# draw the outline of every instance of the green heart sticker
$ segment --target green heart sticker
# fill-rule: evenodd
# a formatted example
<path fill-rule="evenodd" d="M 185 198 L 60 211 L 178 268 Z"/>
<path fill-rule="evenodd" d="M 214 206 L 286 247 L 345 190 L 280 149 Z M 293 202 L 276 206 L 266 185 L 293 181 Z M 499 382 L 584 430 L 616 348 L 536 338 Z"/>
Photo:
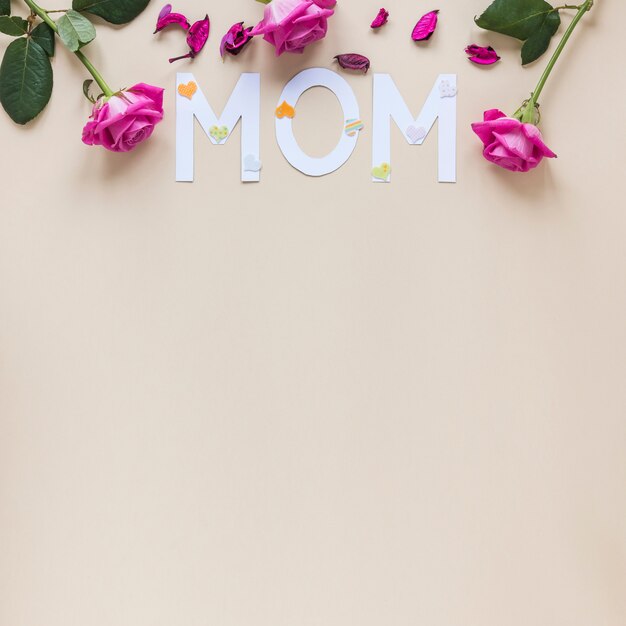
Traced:
<path fill-rule="evenodd" d="M 228 137 L 229 131 L 228 127 L 224 126 L 219 127 L 217 126 L 212 126 L 209 130 L 210 135 L 217 143 L 221 143 L 223 141 Z"/>
<path fill-rule="evenodd" d="M 387 181 L 389 178 L 391 171 L 391 166 L 387 163 L 382 163 L 381 165 L 372 169 L 372 176 L 380 180 Z"/>

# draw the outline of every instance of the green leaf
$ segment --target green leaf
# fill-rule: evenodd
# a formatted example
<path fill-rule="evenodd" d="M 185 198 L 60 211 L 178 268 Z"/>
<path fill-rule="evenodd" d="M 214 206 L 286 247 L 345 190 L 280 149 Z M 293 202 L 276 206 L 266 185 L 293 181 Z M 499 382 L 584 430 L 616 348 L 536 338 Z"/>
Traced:
<path fill-rule="evenodd" d="M 41 46 L 30 38 L 21 38 L 14 41 L 7 47 L 0 69 L 0 102 L 13 121 L 19 124 L 25 124 L 34 118 L 44 109 L 50 98 L 53 84 L 53 76 L 51 64 L 48 56 Z"/>
<path fill-rule="evenodd" d="M 94 14 L 113 24 L 122 24 L 130 22 L 138 16 L 147 6 L 150 0 L 73 0 L 72 7 L 77 11 L 82 11 Z"/>
<path fill-rule="evenodd" d="M 20 17 L 9 17 L 4 15 L 0 17 L 0 32 L 15 37 L 23 36 L 28 30 L 28 22 Z"/>
<path fill-rule="evenodd" d="M 551 5 L 543 0 L 495 0 L 479 18 L 475 18 L 476 24 L 481 28 L 511 36 L 524 41 L 541 27 L 547 15 L 555 9 Z"/>
<path fill-rule="evenodd" d="M 55 34 L 51 27 L 43 22 L 36 26 L 31 33 L 31 38 L 40 45 L 49 57 L 54 56 L 55 48 Z"/>
<path fill-rule="evenodd" d="M 75 52 L 82 46 L 88 43 L 94 39 L 96 35 L 95 28 L 88 18 L 73 10 L 68 10 L 57 22 L 57 26 L 61 39 L 70 51 Z"/>
<path fill-rule="evenodd" d="M 522 47 L 521 53 L 523 66 L 536 60 L 544 54 L 548 48 L 551 40 L 559 28 L 561 20 L 558 11 L 547 15 L 541 27 L 526 40 Z"/>
<path fill-rule="evenodd" d="M 3 15 L 10 15 L 11 11 L 11 9 L 10 0 L 0 0 L 0 16 Z"/>
<path fill-rule="evenodd" d="M 517 38 L 525 42 L 522 52 L 522 63 L 526 64 L 539 58 L 547 49 L 551 39 L 558 29 L 560 22 L 560 16 L 557 9 L 544 0 L 495 0 L 481 16 L 475 19 L 476 24 L 481 28 Z"/>

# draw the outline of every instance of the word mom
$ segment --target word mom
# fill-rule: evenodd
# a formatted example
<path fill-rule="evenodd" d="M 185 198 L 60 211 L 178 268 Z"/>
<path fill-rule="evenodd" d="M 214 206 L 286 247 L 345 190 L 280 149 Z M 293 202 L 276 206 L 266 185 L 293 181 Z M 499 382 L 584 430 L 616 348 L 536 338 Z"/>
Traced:
<path fill-rule="evenodd" d="M 361 127 L 359 106 L 353 91 L 345 79 L 335 72 L 324 68 L 309 68 L 296 75 L 285 87 L 277 104 L 275 120 L 277 142 L 286 160 L 294 167 L 309 176 L 323 176 L 335 171 L 347 162 L 356 147 Z M 192 73 L 178 73 L 177 77 L 176 104 L 176 181 L 191 182 L 194 178 L 194 119 L 198 121 L 211 142 L 216 145 L 224 144 L 241 119 L 241 181 L 246 182 L 259 182 L 261 166 L 260 153 L 260 77 L 259 73 L 242 73 L 221 115 L 217 117 Z M 421 145 L 438 119 L 438 182 L 456 182 L 456 130 L 457 108 L 456 104 L 457 82 L 455 74 L 442 74 L 437 77 L 418 116 L 413 116 L 390 75 L 386 74 L 375 74 L 373 80 L 372 182 L 391 182 L 391 119 L 396 124 L 409 144 Z M 323 86 L 334 93 L 342 108 L 346 126 L 339 142 L 332 152 L 321 158 L 313 158 L 302 151 L 293 133 L 292 120 L 298 100 L 306 90 Z"/>

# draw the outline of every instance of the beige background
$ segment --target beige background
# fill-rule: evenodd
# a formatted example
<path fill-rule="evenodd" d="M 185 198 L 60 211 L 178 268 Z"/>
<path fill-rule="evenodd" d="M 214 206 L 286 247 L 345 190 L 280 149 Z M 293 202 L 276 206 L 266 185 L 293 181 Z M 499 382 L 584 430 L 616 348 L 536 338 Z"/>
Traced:
<path fill-rule="evenodd" d="M 543 100 L 544 137 L 561 158 L 524 177 L 500 171 L 484 162 L 468 125 L 493 105 L 512 112 L 533 86 L 543 66 L 519 67 L 517 42 L 477 31 L 471 20 L 488 0 L 442 1 L 441 28 L 427 46 L 415 48 L 407 33 L 430 3 L 389 2 L 394 17 L 384 32 L 372 34 L 367 25 L 380 6 L 374 1 L 342 0 L 327 40 L 299 56 L 273 60 L 271 47 L 259 41 L 238 59 L 218 60 L 220 35 L 236 20 L 257 20 L 263 8 L 250 0 L 205 4 L 180 0 L 175 7 L 199 18 L 208 7 L 214 22 L 210 45 L 191 67 L 219 110 L 243 70 L 263 73 L 262 183 L 240 184 L 238 133 L 220 150 L 199 139 L 196 184 L 174 183 L 174 72 L 165 59 L 185 50 L 180 32 L 151 37 L 158 2 L 127 29 L 102 28 L 88 52 L 115 87 L 142 81 L 168 86 L 166 120 L 150 142 L 132 155 L 114 155 L 79 143 L 88 107 L 79 90 L 85 74 L 77 61 L 59 47 L 52 103 L 37 122 L 23 129 L 0 117 L 3 192 L 0 213 L 0 626 L 623 626 L 626 622 L 626 220 L 623 198 L 624 84 L 620 75 L 625 3 L 602 0 L 574 39 Z M 436 184 L 435 140 L 413 149 L 394 133 L 394 182 L 388 186 L 369 183 L 371 139 L 368 125 L 350 162 L 334 176 L 308 180 L 285 163 L 274 140 L 272 112 L 285 81 L 303 67 L 328 66 L 333 55 L 351 50 L 369 54 L 375 71 L 391 72 L 408 102 L 417 109 L 437 72 L 459 73 L 459 183 Z M 331 148 L 342 125 L 339 105 L 322 89 L 302 99 L 295 128 L 304 148 L 319 155 Z M 462 50 L 470 41 L 494 43 L 505 58 L 487 71 L 469 65 Z M 349 76 L 367 125 L 372 116 L 370 76 Z"/>

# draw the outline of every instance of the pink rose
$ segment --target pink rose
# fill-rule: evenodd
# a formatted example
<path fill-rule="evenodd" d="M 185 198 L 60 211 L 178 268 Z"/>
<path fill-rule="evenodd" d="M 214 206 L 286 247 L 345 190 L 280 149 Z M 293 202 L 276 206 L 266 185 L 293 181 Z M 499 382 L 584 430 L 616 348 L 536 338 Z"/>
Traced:
<path fill-rule="evenodd" d="M 102 99 L 95 103 L 90 120 L 84 127 L 82 138 L 83 142 L 88 145 L 101 145 L 114 152 L 127 152 L 133 150 L 137 145 L 150 137 L 156 124 L 163 119 L 163 89 L 146 84 L 140 83 L 106 100 Z"/>
<path fill-rule="evenodd" d="M 327 19 L 335 13 L 330 7 L 337 3 L 333 0 L 274 0 L 266 6 L 263 20 L 252 30 L 251 35 L 263 35 L 264 39 L 275 46 L 277 56 L 287 52 L 302 53 L 306 46 L 325 37 L 327 30 Z"/>
<path fill-rule="evenodd" d="M 515 118 L 508 117 L 502 112 L 496 109 L 485 111 L 483 122 L 472 124 L 472 128 L 484 144 L 484 157 L 489 161 L 508 170 L 518 172 L 526 172 L 538 166 L 544 157 L 549 158 L 555 158 L 556 154 L 549 149 L 543 141 L 539 130 L 534 124 L 524 123 Z"/>

